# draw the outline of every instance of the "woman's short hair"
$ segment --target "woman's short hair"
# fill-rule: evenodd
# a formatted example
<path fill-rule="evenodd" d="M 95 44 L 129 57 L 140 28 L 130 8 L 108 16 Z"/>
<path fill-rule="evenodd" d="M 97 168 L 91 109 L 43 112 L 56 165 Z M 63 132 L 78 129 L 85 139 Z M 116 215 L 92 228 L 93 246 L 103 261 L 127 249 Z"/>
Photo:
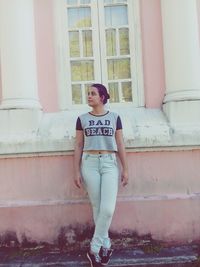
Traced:
<path fill-rule="evenodd" d="M 110 99 L 110 96 L 108 92 L 106 87 L 102 84 L 94 83 L 96 84 L 92 84 L 91 86 L 96 88 L 97 89 L 100 96 L 100 97 L 104 96 L 103 100 L 103 104 L 106 104 L 108 99 Z"/>

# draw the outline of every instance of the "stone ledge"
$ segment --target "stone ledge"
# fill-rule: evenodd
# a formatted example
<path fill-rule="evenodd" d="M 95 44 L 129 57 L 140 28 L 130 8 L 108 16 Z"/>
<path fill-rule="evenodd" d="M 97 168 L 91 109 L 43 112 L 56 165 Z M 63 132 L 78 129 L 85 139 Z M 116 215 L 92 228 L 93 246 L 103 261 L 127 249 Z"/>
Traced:
<path fill-rule="evenodd" d="M 81 110 L 64 111 L 56 113 L 41 113 L 41 111 L 33 110 L 0 110 L 0 120 L 1 124 L 0 137 L 1 155 L 23 154 L 40 153 L 72 152 L 74 148 L 75 128 L 76 119 L 79 114 L 89 110 Z M 135 151 L 144 150 L 155 150 L 176 148 L 181 150 L 188 147 L 199 148 L 200 146 L 200 125 L 178 125 L 175 128 L 170 126 L 163 112 L 159 109 L 131 108 L 125 108 L 116 110 L 120 115 L 122 119 L 125 145 L 128 151 L 135 150 Z"/>

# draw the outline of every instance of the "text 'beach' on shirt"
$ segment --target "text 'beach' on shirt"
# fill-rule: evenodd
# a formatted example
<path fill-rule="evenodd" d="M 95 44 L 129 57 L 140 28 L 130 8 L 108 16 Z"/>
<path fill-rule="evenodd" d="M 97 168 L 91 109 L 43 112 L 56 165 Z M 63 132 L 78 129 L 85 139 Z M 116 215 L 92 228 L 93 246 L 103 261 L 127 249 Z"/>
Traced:
<path fill-rule="evenodd" d="M 83 151 L 90 150 L 100 150 L 117 151 L 117 147 L 115 138 L 115 134 L 116 130 L 122 129 L 122 125 L 120 117 L 117 113 L 108 111 L 103 115 L 95 115 L 90 113 L 90 112 L 80 115 L 77 120 L 76 125 L 76 130 L 82 130 L 84 133 L 84 146 Z"/>

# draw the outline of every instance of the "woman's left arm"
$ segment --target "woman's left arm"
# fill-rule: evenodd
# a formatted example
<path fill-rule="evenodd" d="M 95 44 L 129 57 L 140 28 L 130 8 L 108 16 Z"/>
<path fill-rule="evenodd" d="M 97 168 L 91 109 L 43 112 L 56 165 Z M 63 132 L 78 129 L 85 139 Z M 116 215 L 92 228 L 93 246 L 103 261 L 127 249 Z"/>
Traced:
<path fill-rule="evenodd" d="M 128 167 L 126 157 L 126 153 L 124 143 L 122 130 L 120 128 L 118 131 L 117 129 L 115 135 L 117 146 L 119 159 L 120 159 L 122 167 L 121 177 L 122 185 L 124 186 L 128 184 Z"/>

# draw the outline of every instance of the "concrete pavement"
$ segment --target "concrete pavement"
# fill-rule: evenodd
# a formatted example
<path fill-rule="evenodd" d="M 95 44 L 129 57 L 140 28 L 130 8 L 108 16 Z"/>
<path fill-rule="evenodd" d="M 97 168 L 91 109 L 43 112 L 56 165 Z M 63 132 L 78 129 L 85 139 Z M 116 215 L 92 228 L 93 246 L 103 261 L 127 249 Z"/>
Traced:
<path fill-rule="evenodd" d="M 127 266 L 142 267 L 160 267 L 158 266 L 167 267 L 187 267 L 191 266 L 196 267 L 200 267 L 199 254 L 199 247 L 197 243 L 192 245 L 172 246 L 167 246 L 159 248 L 151 246 L 144 248 L 145 247 L 124 248 L 115 250 L 108 266 L 115 267 L 123 267 Z M 55 247 L 38 246 L 34 248 L 0 248 L 0 267 L 45 267 L 49 266 L 54 267 L 80 267 L 78 266 L 86 267 L 90 267 L 86 257 L 86 251 L 61 251 Z"/>

